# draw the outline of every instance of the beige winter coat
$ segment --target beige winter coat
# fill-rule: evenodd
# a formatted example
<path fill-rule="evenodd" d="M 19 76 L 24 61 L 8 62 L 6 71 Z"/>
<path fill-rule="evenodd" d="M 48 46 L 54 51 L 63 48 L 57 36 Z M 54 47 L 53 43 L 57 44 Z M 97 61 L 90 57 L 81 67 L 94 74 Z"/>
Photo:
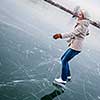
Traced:
<path fill-rule="evenodd" d="M 83 40 L 84 40 L 88 33 L 89 32 L 88 27 L 90 23 L 88 20 L 82 20 L 78 21 L 78 24 L 71 33 L 64 33 L 60 35 L 62 35 L 62 39 L 65 38 L 70 39 L 66 42 L 69 42 L 70 46 L 68 47 L 78 51 L 81 51 L 82 49 L 83 44 Z"/>

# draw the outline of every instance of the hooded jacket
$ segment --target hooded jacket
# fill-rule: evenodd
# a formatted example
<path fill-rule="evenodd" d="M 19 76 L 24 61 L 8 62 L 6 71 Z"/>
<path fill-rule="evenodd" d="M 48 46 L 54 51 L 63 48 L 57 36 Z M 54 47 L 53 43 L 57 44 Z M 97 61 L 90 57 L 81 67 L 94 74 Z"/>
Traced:
<path fill-rule="evenodd" d="M 87 35 L 89 31 L 88 27 L 90 23 L 89 20 L 84 20 L 86 19 L 78 21 L 76 26 L 72 32 L 70 33 L 64 33 L 60 35 L 62 35 L 62 39 L 65 38 L 69 39 L 67 41 L 70 45 L 69 44 L 69 48 L 71 48 L 77 51 L 81 51 L 82 50 L 83 42 L 83 41 Z"/>

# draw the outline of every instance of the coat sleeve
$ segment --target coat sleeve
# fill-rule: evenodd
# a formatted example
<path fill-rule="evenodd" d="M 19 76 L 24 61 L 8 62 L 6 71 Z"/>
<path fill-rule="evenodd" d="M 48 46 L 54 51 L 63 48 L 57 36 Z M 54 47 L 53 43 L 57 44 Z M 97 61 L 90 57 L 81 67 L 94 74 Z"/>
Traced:
<path fill-rule="evenodd" d="M 61 33 L 62 37 L 62 39 L 67 38 L 71 38 L 75 37 L 75 35 L 72 31 L 71 33 Z"/>

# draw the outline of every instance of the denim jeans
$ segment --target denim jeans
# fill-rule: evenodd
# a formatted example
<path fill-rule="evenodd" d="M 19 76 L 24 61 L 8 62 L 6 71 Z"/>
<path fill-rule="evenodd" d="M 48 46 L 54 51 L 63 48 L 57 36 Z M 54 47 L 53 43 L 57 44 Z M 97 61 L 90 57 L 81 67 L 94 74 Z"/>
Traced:
<path fill-rule="evenodd" d="M 63 54 L 62 58 L 61 56 L 62 66 L 62 70 L 61 77 L 63 81 L 66 81 L 68 76 L 72 76 L 71 75 L 68 62 L 74 57 L 81 52 L 79 51 L 74 50 L 70 48 Z"/>

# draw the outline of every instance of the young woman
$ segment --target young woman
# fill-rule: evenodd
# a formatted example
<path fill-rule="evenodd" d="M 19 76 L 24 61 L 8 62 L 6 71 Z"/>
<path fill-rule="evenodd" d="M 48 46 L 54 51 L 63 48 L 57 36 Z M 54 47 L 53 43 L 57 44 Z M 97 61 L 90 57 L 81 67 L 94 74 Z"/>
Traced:
<path fill-rule="evenodd" d="M 62 70 L 61 77 L 57 79 L 54 80 L 57 82 L 65 85 L 66 83 L 66 81 L 70 81 L 71 79 L 71 75 L 68 62 L 74 57 L 80 53 L 82 49 L 83 41 L 88 34 L 88 27 L 90 23 L 89 20 L 86 19 L 86 14 L 84 10 L 80 10 L 78 13 L 78 18 L 77 23 L 74 29 L 71 33 L 65 33 L 61 34 L 63 33 L 58 33 L 53 36 L 54 39 L 60 39 L 58 38 L 62 39 L 67 38 L 69 43 L 69 47 L 67 51 L 65 52 L 61 58 L 62 64 Z"/>

